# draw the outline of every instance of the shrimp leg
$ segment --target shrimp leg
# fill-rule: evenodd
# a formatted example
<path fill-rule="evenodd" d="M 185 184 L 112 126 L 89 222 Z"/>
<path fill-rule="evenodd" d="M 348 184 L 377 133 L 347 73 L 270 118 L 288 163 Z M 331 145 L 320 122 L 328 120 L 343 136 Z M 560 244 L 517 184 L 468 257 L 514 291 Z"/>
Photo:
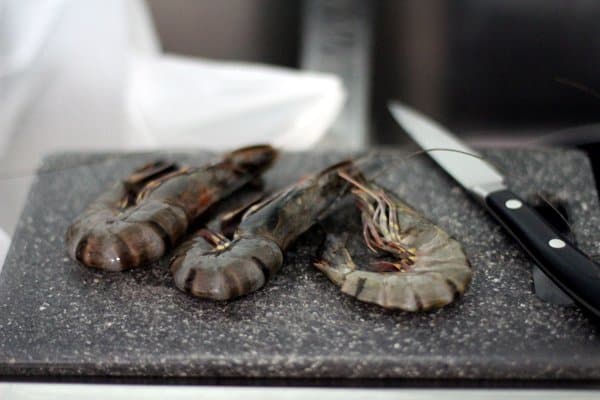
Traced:
<path fill-rule="evenodd" d="M 185 234 L 191 224 L 212 205 L 258 177 L 272 164 L 278 152 L 268 145 L 243 148 L 229 153 L 219 162 L 198 168 L 184 168 L 167 172 L 162 170 L 154 173 L 151 167 L 136 171 L 130 178 L 113 186 L 90 205 L 70 226 L 66 235 L 68 253 L 71 258 L 89 267 L 112 271 L 119 271 L 140 266 L 157 260 Z"/>

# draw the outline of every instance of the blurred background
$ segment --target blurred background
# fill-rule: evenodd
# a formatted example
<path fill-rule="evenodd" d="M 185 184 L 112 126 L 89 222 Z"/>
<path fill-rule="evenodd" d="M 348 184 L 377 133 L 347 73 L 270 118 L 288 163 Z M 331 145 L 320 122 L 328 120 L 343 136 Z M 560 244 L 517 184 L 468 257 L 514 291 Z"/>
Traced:
<path fill-rule="evenodd" d="M 255 142 L 269 142 L 288 150 L 339 148 L 360 149 L 370 145 L 405 144 L 409 141 L 389 116 L 385 104 L 391 99 L 399 100 L 436 119 L 474 144 L 491 146 L 564 145 L 597 150 L 596 123 L 600 114 L 600 40 L 600 3 L 596 0 L 285 0 L 127 0 L 0 0 L 0 194 L 4 201 L 0 210 L 0 248 L 11 236 L 35 169 L 48 154 L 64 151 L 133 151 L 172 148 L 206 148 L 220 150 Z"/>
<path fill-rule="evenodd" d="M 395 125 L 388 116 L 385 106 L 388 99 L 399 99 L 434 117 L 459 132 L 477 135 L 510 135 L 519 137 L 598 121 L 600 98 L 594 92 L 600 89 L 600 49 L 599 2 L 594 0 L 381 0 L 369 2 L 373 15 L 371 24 L 364 26 L 372 30 L 371 48 L 365 49 L 369 53 L 371 90 L 369 101 L 372 118 L 369 134 L 376 143 L 398 142 L 405 137 L 397 134 Z M 218 59 L 251 61 L 302 68 L 301 49 L 307 6 L 316 6 L 309 1 L 233 0 L 224 2 L 185 0 L 149 0 L 148 4 L 165 50 L 170 52 Z M 335 9 L 339 18 L 349 18 L 344 13 L 357 12 L 356 1 L 319 1 L 321 8 Z M 363 31 L 354 35 L 368 35 Z"/>

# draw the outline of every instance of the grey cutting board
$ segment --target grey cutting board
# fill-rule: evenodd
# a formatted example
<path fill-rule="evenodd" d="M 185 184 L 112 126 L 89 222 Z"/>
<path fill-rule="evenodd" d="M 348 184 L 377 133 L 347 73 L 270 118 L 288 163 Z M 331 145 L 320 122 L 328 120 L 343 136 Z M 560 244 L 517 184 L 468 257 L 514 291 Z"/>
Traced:
<path fill-rule="evenodd" d="M 0 280 L 0 375 L 25 376 L 29 375 L 314 378 L 422 378 L 445 379 L 475 378 L 504 379 L 600 379 L 600 340 L 597 325 L 578 309 L 542 303 L 532 292 L 531 261 L 465 193 L 426 157 L 415 157 L 379 180 L 462 242 L 474 269 L 472 288 L 455 304 L 434 312 L 413 314 L 384 310 L 344 295 L 311 265 L 319 239 L 318 229 L 310 232 L 289 252 L 283 269 L 260 291 L 235 301 L 218 303 L 193 299 L 175 289 L 164 261 L 147 268 L 124 273 L 102 273 L 83 268 L 66 257 L 62 236 L 70 222 L 103 188 L 157 155 L 69 155 L 56 155 L 47 159 L 31 190 Z M 485 152 L 509 176 L 512 187 L 524 197 L 540 189 L 566 198 L 579 245 L 586 251 L 598 254 L 600 237 L 598 205 L 588 160 L 580 152 L 551 150 L 509 150 Z M 343 158 L 340 154 L 285 154 L 266 178 L 270 189 L 284 186 L 304 174 Z M 206 153 L 160 155 L 164 158 L 199 164 L 214 157 Z M 338 228 L 350 220 L 343 212 L 325 223 Z M 380 154 L 383 162 L 402 158 L 406 153 L 389 151 Z"/>

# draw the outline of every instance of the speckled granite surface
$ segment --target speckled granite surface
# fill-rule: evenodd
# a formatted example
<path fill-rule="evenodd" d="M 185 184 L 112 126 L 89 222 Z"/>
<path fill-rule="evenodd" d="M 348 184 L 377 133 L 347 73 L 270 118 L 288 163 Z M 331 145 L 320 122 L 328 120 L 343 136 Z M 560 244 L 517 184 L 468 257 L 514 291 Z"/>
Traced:
<path fill-rule="evenodd" d="M 286 265 L 262 290 L 233 302 L 216 303 L 194 299 L 176 290 L 164 261 L 144 269 L 123 273 L 100 273 L 83 268 L 66 257 L 62 238 L 69 223 L 103 187 L 153 156 L 147 155 L 62 155 L 49 158 L 42 169 L 65 169 L 41 174 L 34 184 L 0 279 L 0 375 L 41 375 L 223 377 L 279 377 L 434 378 L 600 379 L 600 326 L 576 309 L 545 304 L 532 293 L 531 261 L 472 200 L 426 157 L 416 157 L 396 168 L 394 175 L 380 180 L 462 242 L 475 270 L 471 289 L 455 304 L 434 312 L 420 314 L 386 311 L 345 296 L 311 265 L 319 234 L 305 235 L 288 255 Z M 600 253 L 600 225 L 599 208 L 587 159 L 578 152 L 509 150 L 486 152 L 510 177 L 514 189 L 524 197 L 540 188 L 567 198 L 579 246 L 591 253 Z M 339 159 L 340 155 L 288 154 L 267 177 L 269 187 L 275 188 Z M 205 152 L 194 155 L 170 154 L 167 158 L 200 163 L 210 158 Z M 402 153 L 385 152 L 384 159 L 402 157 Z M 334 218 L 327 223 L 342 223 Z"/>

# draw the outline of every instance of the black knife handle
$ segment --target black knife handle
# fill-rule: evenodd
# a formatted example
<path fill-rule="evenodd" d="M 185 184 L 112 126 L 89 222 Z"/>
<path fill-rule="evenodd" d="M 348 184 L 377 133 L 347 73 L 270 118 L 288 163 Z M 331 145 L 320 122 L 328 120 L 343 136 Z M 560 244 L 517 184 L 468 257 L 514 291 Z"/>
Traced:
<path fill-rule="evenodd" d="M 578 303 L 583 307 L 600 317 L 600 266 L 572 245 L 536 212 L 514 193 L 509 190 L 499 190 L 487 195 L 485 200 L 488 207 L 493 214 L 530 255 L 548 276 L 554 282 Z"/>

